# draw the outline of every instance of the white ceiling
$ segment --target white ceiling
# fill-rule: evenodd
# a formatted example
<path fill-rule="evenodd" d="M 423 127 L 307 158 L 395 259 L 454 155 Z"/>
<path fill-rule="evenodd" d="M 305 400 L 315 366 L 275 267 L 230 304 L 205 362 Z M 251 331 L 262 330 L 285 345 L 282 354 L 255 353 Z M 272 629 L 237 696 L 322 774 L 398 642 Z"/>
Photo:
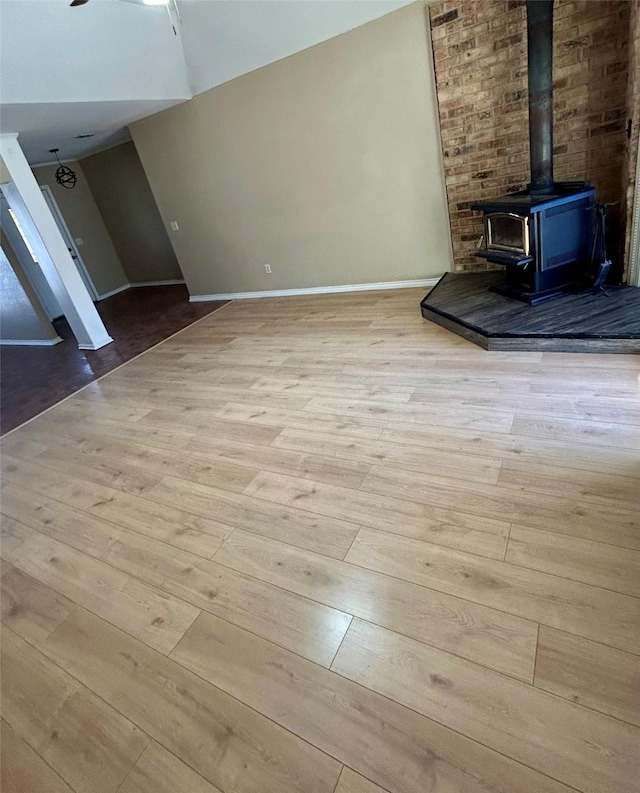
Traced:
<path fill-rule="evenodd" d="M 196 94 L 355 28 L 412 2 L 414 0 L 180 0 L 179 5 L 183 21 L 182 36 L 192 90 Z"/>
<path fill-rule="evenodd" d="M 191 93 L 181 40 L 174 35 L 165 8 L 148 7 L 118 0 L 92 0 L 85 6 L 71 8 L 68 0 L 3 0 L 0 4 L 0 83 L 2 104 L 142 100 L 188 98 Z"/>
<path fill-rule="evenodd" d="M 18 131 L 20 143 L 31 165 L 53 162 L 53 155 L 48 151 L 55 147 L 60 149 L 59 156 L 62 160 L 78 158 L 125 142 L 131 139 L 127 124 L 176 104 L 175 100 L 153 100 L 145 102 L 141 100 L 126 101 L 16 104 L 2 105 L 1 126 L 3 132 Z M 94 133 L 92 138 L 76 139 L 77 134 Z"/>
<path fill-rule="evenodd" d="M 176 37 L 166 8 L 143 6 L 131 0 L 93 0 L 79 8 L 69 8 L 69 0 L 2 0 L 0 7 L 0 130 L 16 133 L 31 164 L 51 161 L 48 150 L 57 145 L 62 159 L 82 156 L 128 139 L 127 123 L 179 103 L 229 80 L 357 27 L 407 4 L 413 0 L 178 0 L 182 25 L 173 11 Z M 76 140 L 77 134 L 96 133 L 91 139 Z"/>

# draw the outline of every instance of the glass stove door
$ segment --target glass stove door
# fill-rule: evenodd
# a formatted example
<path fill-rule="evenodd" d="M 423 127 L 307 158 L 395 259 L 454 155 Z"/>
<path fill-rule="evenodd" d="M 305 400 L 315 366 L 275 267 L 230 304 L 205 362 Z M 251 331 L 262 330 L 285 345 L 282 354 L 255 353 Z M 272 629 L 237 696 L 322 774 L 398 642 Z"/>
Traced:
<path fill-rule="evenodd" d="M 487 244 L 488 248 L 517 252 L 529 256 L 529 237 L 528 218 L 510 213 L 491 213 L 486 215 Z"/>

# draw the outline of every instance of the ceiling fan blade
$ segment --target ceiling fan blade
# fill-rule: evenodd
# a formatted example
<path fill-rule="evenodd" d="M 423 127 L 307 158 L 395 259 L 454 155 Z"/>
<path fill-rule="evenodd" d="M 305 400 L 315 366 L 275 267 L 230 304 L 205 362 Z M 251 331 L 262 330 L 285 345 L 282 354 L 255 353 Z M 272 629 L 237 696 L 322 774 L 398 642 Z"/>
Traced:
<path fill-rule="evenodd" d="M 71 4 L 70 2 L 70 7 L 74 7 L 81 6 L 87 3 L 90 0 L 72 0 Z"/>

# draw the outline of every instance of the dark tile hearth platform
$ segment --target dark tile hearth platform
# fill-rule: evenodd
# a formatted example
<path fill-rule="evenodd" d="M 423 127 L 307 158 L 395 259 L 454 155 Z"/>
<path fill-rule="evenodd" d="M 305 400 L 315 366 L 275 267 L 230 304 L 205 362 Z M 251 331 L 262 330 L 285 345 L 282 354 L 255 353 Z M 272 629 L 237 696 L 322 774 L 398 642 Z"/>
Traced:
<path fill-rule="evenodd" d="M 504 272 L 446 273 L 421 303 L 422 316 L 488 350 L 579 352 L 608 353 L 640 353 L 640 288 L 607 288 L 608 295 L 599 290 L 564 295 L 535 306 L 494 293 L 489 289 L 504 280 Z"/>
<path fill-rule="evenodd" d="M 3 435 L 93 381 L 228 302 L 189 303 L 188 289 L 182 285 L 134 288 L 97 303 L 96 307 L 114 341 L 98 351 L 84 351 L 79 349 L 66 320 L 56 320 L 54 325 L 58 334 L 64 341 L 52 347 L 3 346 L 0 353 L 1 389 L 0 431 Z"/>

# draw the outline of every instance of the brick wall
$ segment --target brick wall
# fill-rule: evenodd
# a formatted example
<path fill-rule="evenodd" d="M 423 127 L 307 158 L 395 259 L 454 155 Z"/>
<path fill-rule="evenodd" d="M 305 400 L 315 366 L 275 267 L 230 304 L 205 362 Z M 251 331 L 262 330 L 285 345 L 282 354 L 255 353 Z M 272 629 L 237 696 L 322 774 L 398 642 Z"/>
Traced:
<path fill-rule="evenodd" d="M 440 0 L 428 7 L 431 24 L 445 171 L 456 270 L 484 268 L 472 255 L 482 231 L 481 217 L 467 208 L 470 201 L 497 196 L 524 188 L 529 180 L 526 13 L 523 0 Z M 556 180 L 588 179 L 595 185 L 599 201 L 619 203 L 610 213 L 611 227 L 618 232 L 615 250 L 620 246 L 626 135 L 630 2 L 623 0 L 556 0 L 554 18 L 554 163 Z"/>

